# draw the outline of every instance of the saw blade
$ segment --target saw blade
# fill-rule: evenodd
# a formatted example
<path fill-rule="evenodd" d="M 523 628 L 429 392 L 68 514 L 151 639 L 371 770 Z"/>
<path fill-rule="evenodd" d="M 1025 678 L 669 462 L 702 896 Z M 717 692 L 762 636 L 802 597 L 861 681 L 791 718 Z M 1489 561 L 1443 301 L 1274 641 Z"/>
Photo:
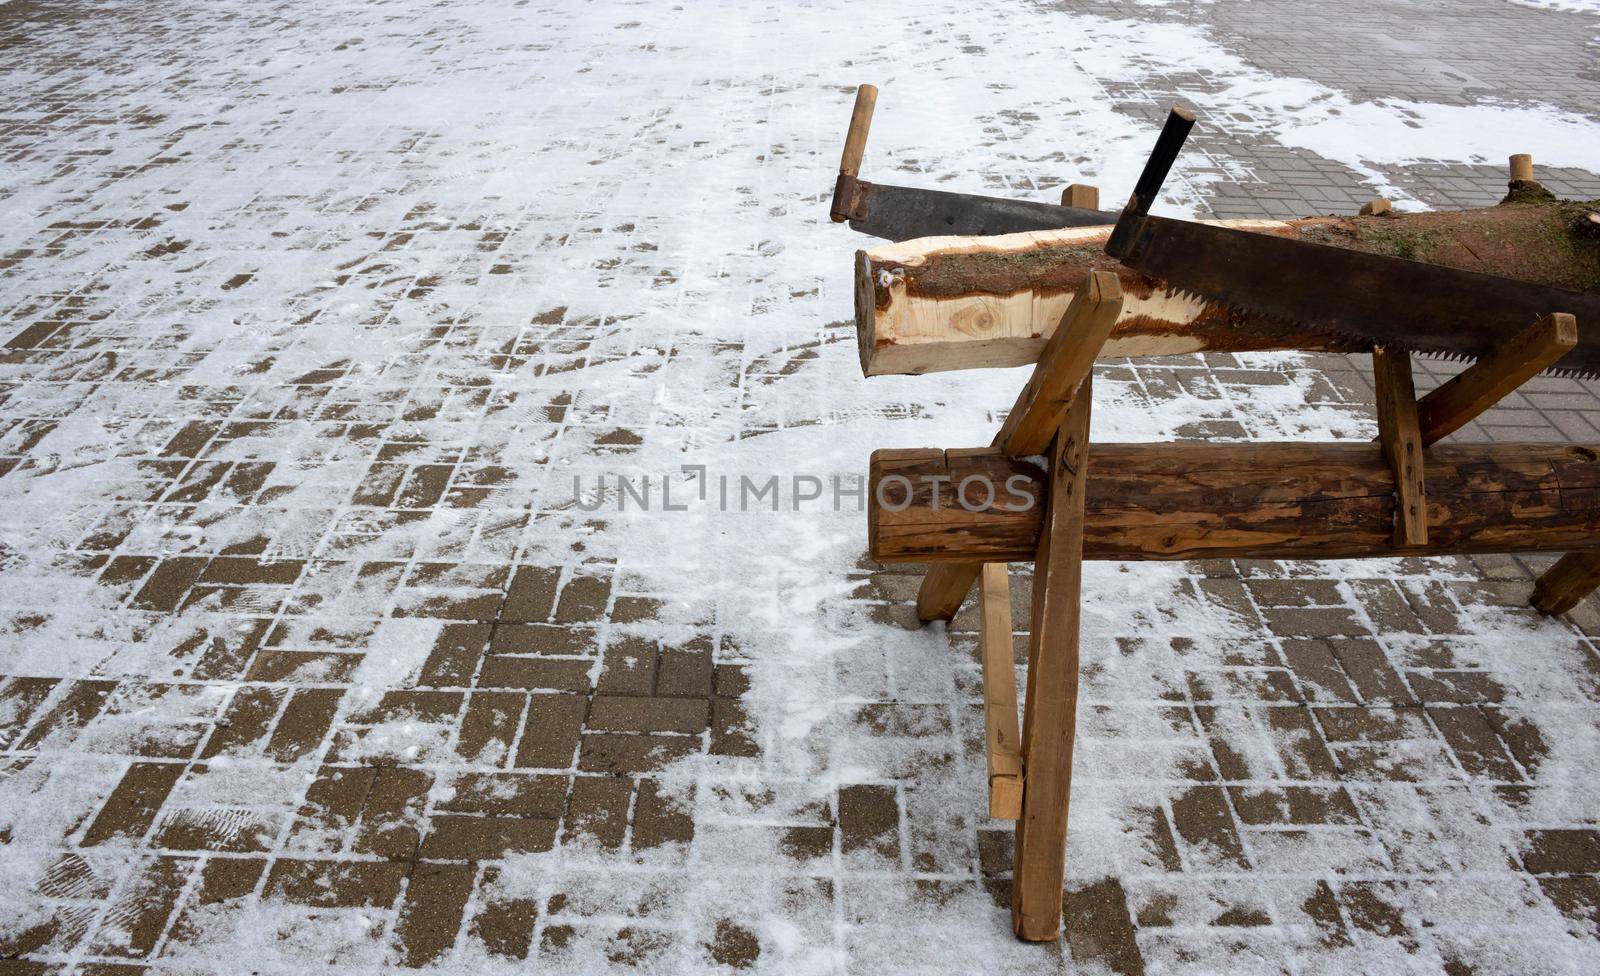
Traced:
<path fill-rule="evenodd" d="M 852 218 L 849 223 L 854 230 L 895 242 L 931 236 L 981 236 L 1081 226 L 1101 226 L 1116 223 L 1115 213 L 1034 202 L 859 181 L 857 194 L 862 215 Z"/>
<path fill-rule="evenodd" d="M 1577 317 L 1579 344 L 1545 372 L 1561 375 L 1600 375 L 1600 296 L 1489 275 L 1270 235 L 1154 216 L 1142 216 L 1128 253 L 1120 259 L 1130 267 L 1244 314 L 1249 327 L 1282 339 L 1310 333 L 1365 345 L 1382 344 L 1425 354 L 1474 360 L 1487 355 L 1547 314 L 1565 312 Z"/>

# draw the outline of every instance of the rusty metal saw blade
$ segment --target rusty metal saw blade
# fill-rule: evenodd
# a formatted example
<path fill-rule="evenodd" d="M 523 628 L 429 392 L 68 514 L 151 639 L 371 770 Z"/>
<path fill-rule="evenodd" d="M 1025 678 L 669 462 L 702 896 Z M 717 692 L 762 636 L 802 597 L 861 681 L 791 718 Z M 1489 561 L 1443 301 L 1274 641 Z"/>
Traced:
<path fill-rule="evenodd" d="M 992 235 L 1080 226 L 1102 226 L 1116 223 L 1116 213 L 977 195 L 858 181 L 855 214 L 849 222 L 853 230 L 896 242 L 931 236 L 969 236 Z"/>
<path fill-rule="evenodd" d="M 1249 327 L 1277 336 L 1304 330 L 1364 343 L 1385 344 L 1428 354 L 1475 359 L 1488 354 L 1545 315 L 1563 311 L 1577 317 L 1579 342 L 1548 372 L 1600 376 L 1600 296 L 1419 262 L 1195 222 L 1142 215 L 1123 264 L 1181 289 L 1247 313 Z"/>

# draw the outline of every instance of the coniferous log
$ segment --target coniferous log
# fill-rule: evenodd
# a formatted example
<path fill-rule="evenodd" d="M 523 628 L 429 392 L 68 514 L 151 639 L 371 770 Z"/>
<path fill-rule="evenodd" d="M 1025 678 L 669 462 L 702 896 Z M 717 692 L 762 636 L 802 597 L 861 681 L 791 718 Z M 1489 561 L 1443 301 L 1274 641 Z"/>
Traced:
<path fill-rule="evenodd" d="M 1377 444 L 1185 443 L 1093 444 L 1089 450 L 1084 523 L 1084 559 L 1161 560 L 1200 558 L 1305 559 L 1600 549 L 1600 447 L 1536 444 L 1438 445 L 1427 452 L 1427 546 L 1402 548 L 1395 546 L 1395 476 Z M 869 477 L 869 550 L 880 562 L 1026 561 L 1036 552 L 1047 482 L 1038 459 L 1005 457 L 995 450 L 875 451 Z"/>

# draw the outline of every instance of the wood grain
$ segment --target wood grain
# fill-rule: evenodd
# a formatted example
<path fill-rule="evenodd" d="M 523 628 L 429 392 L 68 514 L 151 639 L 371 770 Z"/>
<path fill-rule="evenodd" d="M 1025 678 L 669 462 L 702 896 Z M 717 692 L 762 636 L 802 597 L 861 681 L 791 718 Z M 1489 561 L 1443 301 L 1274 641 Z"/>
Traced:
<path fill-rule="evenodd" d="M 1372 352 L 1380 446 L 1395 476 L 1397 500 L 1395 531 L 1397 544 L 1414 547 L 1427 545 L 1428 535 L 1423 449 L 1409 352 L 1378 346 Z"/>
<path fill-rule="evenodd" d="M 1016 674 L 1013 659 L 1013 628 L 1007 563 L 983 564 L 980 585 L 980 645 L 984 694 L 987 765 L 989 792 L 989 817 L 1015 821 L 1020 814 L 1023 794 L 1023 780 L 1017 710 Z"/>
<path fill-rule="evenodd" d="M 1600 586 L 1600 552 L 1569 552 L 1537 579 L 1530 603 L 1544 613 L 1553 615 L 1564 613 L 1572 609 L 1586 596 Z"/>
<path fill-rule="evenodd" d="M 1086 379 L 1084 390 L 1074 401 L 1051 447 L 1050 490 L 1034 560 L 1034 585 L 1022 747 L 1024 778 L 1022 811 L 1016 826 L 1012 891 L 1012 916 L 1015 935 L 1027 941 L 1056 939 L 1060 929 L 1078 684 L 1081 570 L 1083 553 L 1084 508 L 1092 396 Z"/>
<path fill-rule="evenodd" d="M 1100 210 L 1100 196 L 1098 188 L 1092 185 L 1073 183 L 1063 189 L 1061 197 L 1061 204 L 1065 206 L 1083 209 Z"/>
<path fill-rule="evenodd" d="M 1425 396 L 1417 405 L 1421 440 L 1424 447 L 1430 446 L 1465 425 L 1541 371 L 1551 366 L 1578 343 L 1576 317 L 1565 313 L 1555 313 L 1544 317 L 1507 342 L 1492 355 L 1478 361 Z"/>
<path fill-rule="evenodd" d="M 1394 544 L 1395 480 L 1378 444 L 1367 443 L 1262 443 L 1095 444 L 1095 466 L 1086 488 L 1085 555 L 1089 559 L 1158 560 L 1209 558 L 1321 559 L 1432 553 L 1492 553 L 1600 549 L 1600 445 L 1525 444 L 1439 445 L 1428 451 L 1428 546 L 1419 550 Z M 873 558 L 883 562 L 1024 561 L 1036 551 L 1047 484 L 1037 459 L 1008 458 L 993 448 L 957 452 L 876 452 L 869 476 L 869 547 Z M 977 474 L 996 486 L 996 502 L 985 511 L 968 511 L 957 496 L 956 485 Z M 914 489 L 906 500 L 900 483 L 883 484 L 892 472 Z M 908 502 L 899 512 L 878 504 L 880 491 L 896 504 Z M 921 479 L 928 474 L 951 479 L 936 489 Z M 965 495 L 978 508 L 982 495 L 972 482 Z"/>

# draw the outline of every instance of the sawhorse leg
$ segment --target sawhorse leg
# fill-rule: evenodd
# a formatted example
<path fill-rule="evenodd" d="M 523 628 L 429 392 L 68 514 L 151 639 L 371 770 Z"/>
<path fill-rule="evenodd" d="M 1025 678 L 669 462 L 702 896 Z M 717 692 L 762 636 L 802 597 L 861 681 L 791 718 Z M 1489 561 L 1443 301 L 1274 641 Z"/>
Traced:
<path fill-rule="evenodd" d="M 1035 563 L 1031 628 L 1022 744 L 1024 776 L 1022 812 L 1016 828 L 1012 899 L 1013 928 L 1019 938 L 1035 942 L 1057 938 L 1061 924 L 1066 840 L 1078 683 L 1081 580 L 1085 478 L 1090 429 L 1091 381 L 1085 379 L 1051 447 L 1051 486 Z"/>

